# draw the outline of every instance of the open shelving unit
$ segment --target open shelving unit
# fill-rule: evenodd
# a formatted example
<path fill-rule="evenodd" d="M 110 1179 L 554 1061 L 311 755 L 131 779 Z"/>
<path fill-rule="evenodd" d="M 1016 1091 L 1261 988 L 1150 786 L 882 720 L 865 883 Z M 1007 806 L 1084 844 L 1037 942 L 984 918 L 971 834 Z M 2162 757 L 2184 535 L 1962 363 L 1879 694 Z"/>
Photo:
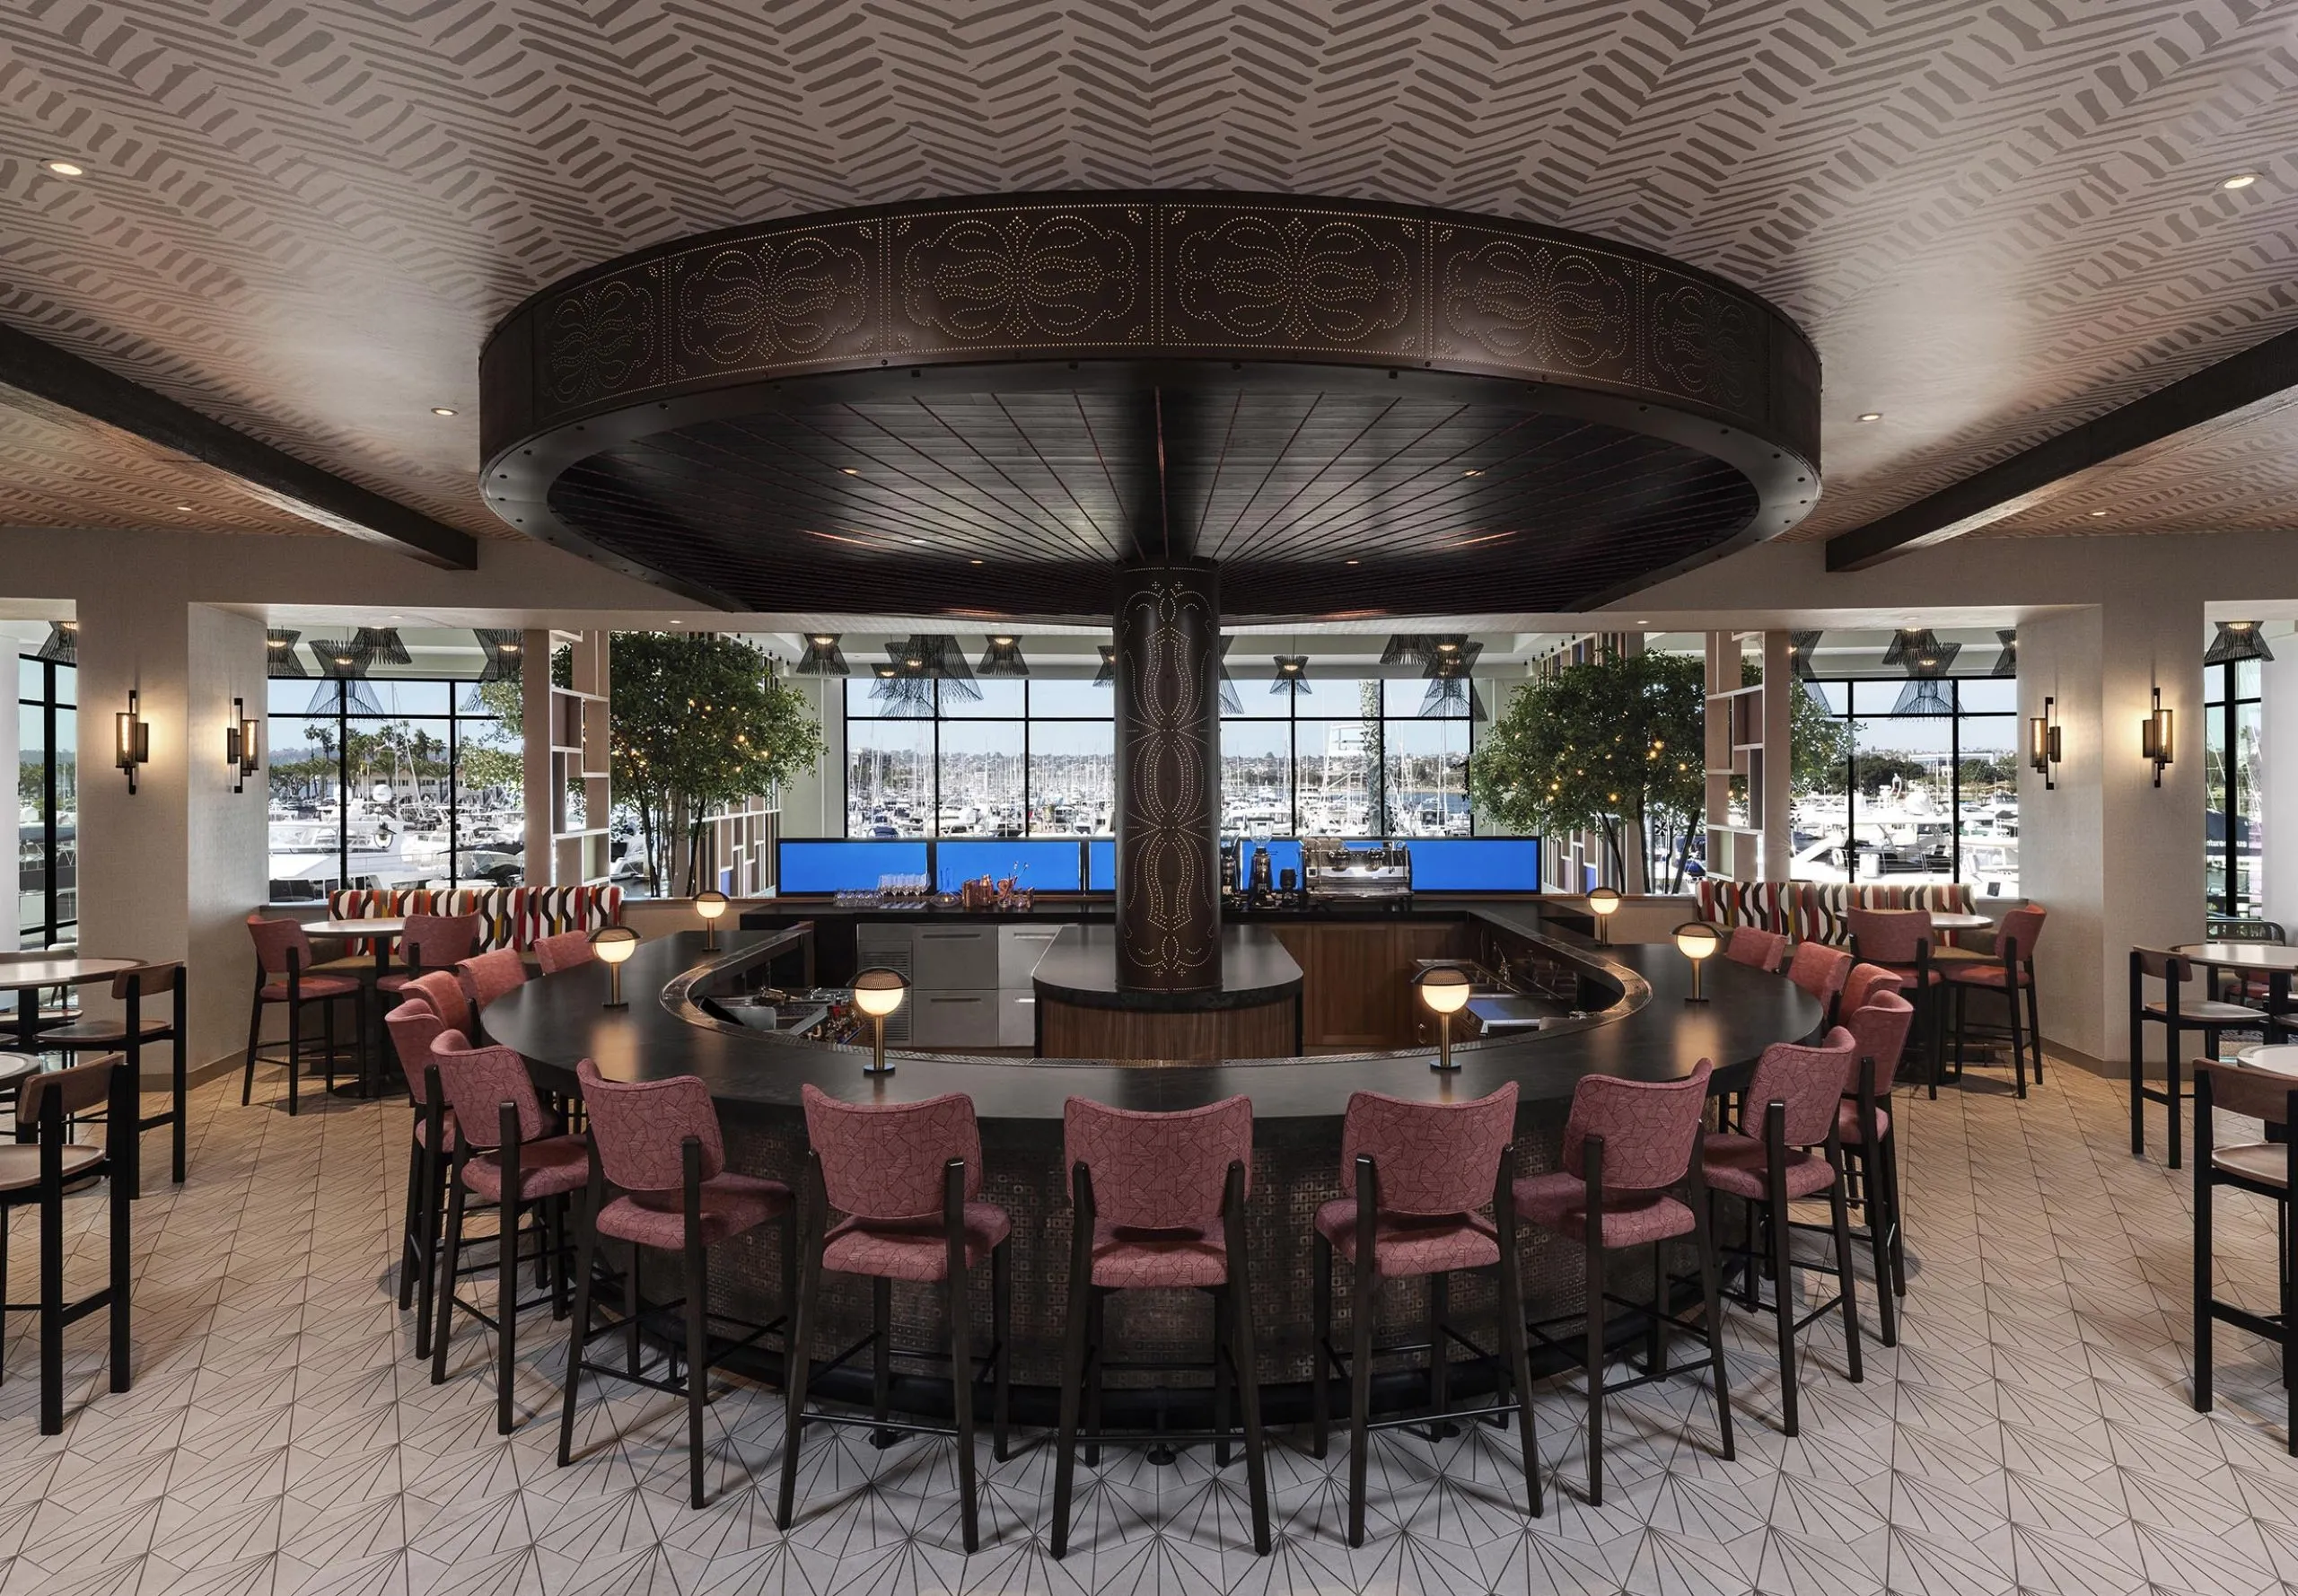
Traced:
<path fill-rule="evenodd" d="M 1767 695 L 1767 687 L 1776 679 L 1785 692 L 1793 688 L 1794 677 L 1787 666 L 1785 634 L 1712 633 L 1706 640 L 1705 757 L 1707 863 L 1711 875 L 1744 881 L 1763 879 L 1767 823 L 1776 830 L 1784 861 L 1786 841 L 1786 697 Z M 1742 662 L 1751 643 L 1764 669 L 1759 683 L 1744 684 Z M 1769 744 L 1781 752 L 1777 771 L 1767 771 L 1767 731 Z"/>
<path fill-rule="evenodd" d="M 532 630 L 527 634 L 522 665 L 526 744 L 528 885 L 568 886 L 604 884 L 611 868 L 608 820 L 610 809 L 610 673 L 609 633 Z M 553 680 L 552 659 L 563 648 L 570 662 L 569 681 L 563 686 Z"/>

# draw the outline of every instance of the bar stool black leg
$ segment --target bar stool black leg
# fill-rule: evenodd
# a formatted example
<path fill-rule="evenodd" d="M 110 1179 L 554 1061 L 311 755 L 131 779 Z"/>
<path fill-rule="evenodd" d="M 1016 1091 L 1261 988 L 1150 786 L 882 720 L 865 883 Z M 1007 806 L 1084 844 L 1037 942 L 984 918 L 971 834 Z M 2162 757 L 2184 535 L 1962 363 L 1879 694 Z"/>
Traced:
<path fill-rule="evenodd" d="M 993 1460 L 1003 1463 L 1009 1456 L 1011 1273 L 1009 1242 L 1001 1242 L 992 1250 L 992 1341 L 993 1345 L 992 1396 Z"/>
<path fill-rule="evenodd" d="M 1311 1352 L 1312 1456 L 1320 1460 L 1328 1454 L 1329 1426 L 1329 1371 L 1328 1356 L 1332 1333 L 1331 1294 L 1331 1247 L 1320 1232 L 1312 1240 L 1312 1347 Z"/>
<path fill-rule="evenodd" d="M 1592 1215 L 1583 1246 L 1586 1296 L 1584 1358 L 1587 1374 L 1586 1446 L 1588 1456 L 1589 1504 L 1593 1507 L 1602 1504 L 1602 1410 L 1605 1366 L 1605 1273 L 1600 1215 Z"/>

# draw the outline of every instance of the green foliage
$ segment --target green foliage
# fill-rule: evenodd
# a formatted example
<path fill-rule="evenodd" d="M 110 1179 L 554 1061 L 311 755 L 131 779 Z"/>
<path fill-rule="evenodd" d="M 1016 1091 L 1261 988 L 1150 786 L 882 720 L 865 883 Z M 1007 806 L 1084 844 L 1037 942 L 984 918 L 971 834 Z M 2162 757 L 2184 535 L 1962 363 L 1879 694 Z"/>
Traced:
<path fill-rule="evenodd" d="M 1791 677 L 1794 691 L 1791 702 L 1791 792 L 1797 796 L 1839 793 L 1843 787 L 1845 762 L 1853 751 L 1853 734 L 1849 721 L 1835 716 L 1813 685 Z M 1742 685 L 1756 685 L 1762 680 L 1761 662 L 1750 658 L 1742 658 Z"/>
<path fill-rule="evenodd" d="M 1522 832 L 1600 831 L 1606 840 L 1614 881 L 1624 876 L 1623 828 L 1634 822 L 1645 836 L 1688 828 L 1702 809 L 1704 682 L 1702 663 L 1687 656 L 1652 652 L 1625 655 L 1608 651 L 1596 660 L 1528 683 L 1479 741 L 1469 760 L 1469 793 L 1476 805 L 1504 828 Z"/>
<path fill-rule="evenodd" d="M 472 723 L 467 718 L 459 750 L 461 785 L 467 790 L 499 789 L 515 791 L 524 785 L 522 683 L 514 677 L 474 684 L 473 692 L 480 706 L 494 719 L 496 731 L 510 746 L 494 747 L 476 741 Z"/>
<path fill-rule="evenodd" d="M 820 760 L 827 747 L 805 695 L 773 679 L 771 662 L 760 650 L 729 636 L 649 633 L 616 633 L 611 652 L 610 772 L 617 794 L 637 811 L 657 890 L 661 864 L 658 842 L 683 835 L 692 849 L 709 808 L 768 792 Z"/>

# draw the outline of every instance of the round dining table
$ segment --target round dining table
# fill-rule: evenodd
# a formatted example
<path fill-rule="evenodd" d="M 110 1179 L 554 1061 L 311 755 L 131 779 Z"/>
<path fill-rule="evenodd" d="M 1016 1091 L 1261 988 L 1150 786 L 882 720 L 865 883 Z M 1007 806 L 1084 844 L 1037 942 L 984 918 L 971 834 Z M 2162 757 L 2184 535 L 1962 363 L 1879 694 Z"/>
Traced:
<path fill-rule="evenodd" d="M 1969 932 L 1991 929 L 1996 924 L 1991 917 L 1982 914 L 1938 910 L 1928 911 L 1931 927 L 1935 931 L 1945 933 Z"/>
<path fill-rule="evenodd" d="M 39 993 L 49 987 L 81 986 L 111 979 L 122 972 L 140 967 L 142 961 L 135 959 L 87 957 L 71 953 L 41 953 L 0 960 L 0 990 L 17 993 L 17 1043 L 20 1052 L 39 1054 Z"/>
<path fill-rule="evenodd" d="M 390 945 L 404 934 L 407 923 L 405 917 L 380 916 L 370 918 L 329 918 L 304 923 L 305 936 L 334 940 L 370 939 L 374 944 L 375 966 L 379 972 L 388 970 Z"/>

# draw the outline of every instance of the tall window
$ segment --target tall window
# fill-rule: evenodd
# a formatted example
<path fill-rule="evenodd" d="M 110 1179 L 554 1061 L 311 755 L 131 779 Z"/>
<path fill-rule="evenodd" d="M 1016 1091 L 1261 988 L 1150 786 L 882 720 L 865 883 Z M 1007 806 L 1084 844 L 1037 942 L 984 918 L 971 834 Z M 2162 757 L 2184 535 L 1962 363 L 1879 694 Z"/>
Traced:
<path fill-rule="evenodd" d="M 269 682 L 270 896 L 274 901 L 311 900 L 338 888 L 439 888 L 519 884 L 524 878 L 523 745 L 519 682 L 373 679 L 350 681 L 278 679 Z"/>
<path fill-rule="evenodd" d="M 34 948 L 73 939 L 76 930 L 76 667 L 19 656 L 19 928 L 22 945 Z"/>
<path fill-rule="evenodd" d="M 2204 726 L 2206 794 L 2206 894 L 2212 913 L 2240 917 L 2260 913 L 2260 838 L 2259 810 L 2260 790 L 2261 676 L 2259 662 L 2248 660 L 2206 667 Z"/>
<path fill-rule="evenodd" d="M 1903 680 L 1869 679 L 1806 682 L 1801 689 L 1819 695 L 1840 732 L 1844 757 L 1818 772 L 1799 770 L 1792 802 L 1793 879 L 1819 881 L 1969 881 L 1981 896 L 2016 896 L 2018 881 L 2017 729 L 2015 681 L 1992 678 L 1939 680 L 1936 697 L 1903 708 L 1909 683 Z"/>
<path fill-rule="evenodd" d="M 1083 680 L 977 680 L 978 700 L 931 684 L 916 702 L 882 697 L 875 682 L 851 679 L 846 684 L 846 834 L 852 837 L 1110 836 L 1114 807 L 1112 689 Z M 1220 720 L 1224 836 L 1465 837 L 1472 833 L 1465 775 L 1473 727 L 1469 693 L 1488 712 L 1484 685 L 1367 680 L 1313 680 L 1305 693 L 1270 694 L 1267 681 L 1238 681 L 1240 711 Z"/>

